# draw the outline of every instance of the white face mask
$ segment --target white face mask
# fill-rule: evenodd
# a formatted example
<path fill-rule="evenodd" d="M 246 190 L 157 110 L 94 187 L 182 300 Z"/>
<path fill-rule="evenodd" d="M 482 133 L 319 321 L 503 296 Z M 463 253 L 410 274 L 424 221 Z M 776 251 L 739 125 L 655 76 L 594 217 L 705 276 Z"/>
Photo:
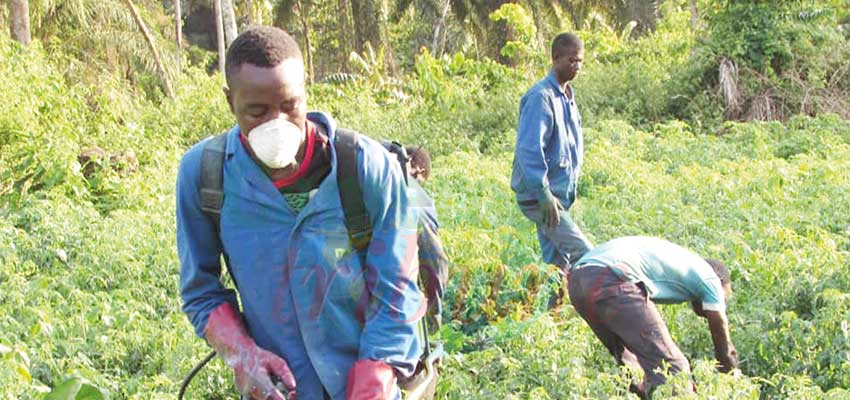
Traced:
<path fill-rule="evenodd" d="M 283 118 L 278 118 L 266 122 L 256 127 L 249 132 L 247 138 L 249 145 L 258 159 L 269 168 L 277 169 L 284 168 L 294 163 L 296 155 L 304 135 L 303 131 L 287 120 Z"/>

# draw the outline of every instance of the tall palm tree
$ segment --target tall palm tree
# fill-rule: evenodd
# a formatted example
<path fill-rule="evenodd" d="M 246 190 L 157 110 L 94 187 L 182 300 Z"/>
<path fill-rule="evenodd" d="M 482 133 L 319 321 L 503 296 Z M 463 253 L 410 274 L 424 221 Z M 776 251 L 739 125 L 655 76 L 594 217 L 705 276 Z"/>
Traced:
<path fill-rule="evenodd" d="M 351 35 L 353 23 L 351 20 L 350 10 L 351 10 L 347 0 L 338 0 L 337 7 L 337 12 L 339 25 L 338 34 L 338 38 L 340 45 L 340 56 L 339 61 L 341 65 L 348 56 L 354 48 L 352 35 Z"/>
<path fill-rule="evenodd" d="M 146 37 L 139 32 L 139 25 L 123 0 L 82 1 L 78 0 L 41 0 L 30 2 L 30 16 L 32 35 L 43 43 L 48 52 L 64 55 L 57 58 L 65 63 L 66 75 L 72 76 L 75 81 L 102 84 L 104 71 L 110 74 L 121 73 L 131 83 L 136 83 L 139 72 L 162 76 L 160 63 L 165 70 L 177 65 L 177 52 L 171 51 L 161 52 L 159 64 L 151 54 L 151 42 L 158 49 L 173 48 L 174 19 L 163 6 L 161 1 L 149 0 L 134 0 L 137 10 L 146 23 L 150 36 Z"/>
<path fill-rule="evenodd" d="M 426 45 L 430 47 L 432 53 L 437 55 L 442 54 L 445 42 L 449 13 L 451 6 L 452 0 L 398 0 L 395 5 L 395 9 L 390 16 L 390 23 L 398 23 L 404 13 L 409 11 L 412 8 L 415 13 L 415 17 L 417 21 L 422 21 L 427 26 L 434 27 L 430 35 L 421 37 L 416 47 Z"/>
<path fill-rule="evenodd" d="M 169 98 L 173 98 L 174 96 L 168 76 L 160 56 L 156 45 L 141 16 L 131 0 L 124 0 L 132 15 L 139 29 L 143 34 L 157 65 L 157 68 L 162 81 L 163 87 L 166 94 Z"/>
<path fill-rule="evenodd" d="M 355 37 L 355 45 L 356 51 L 362 54 L 368 51 L 368 47 L 383 52 L 385 56 L 385 61 L 394 75 L 398 74 L 398 67 L 393 48 L 389 39 L 388 26 L 388 19 L 386 7 L 386 3 L 382 0 L 349 0 L 352 13 Z"/>

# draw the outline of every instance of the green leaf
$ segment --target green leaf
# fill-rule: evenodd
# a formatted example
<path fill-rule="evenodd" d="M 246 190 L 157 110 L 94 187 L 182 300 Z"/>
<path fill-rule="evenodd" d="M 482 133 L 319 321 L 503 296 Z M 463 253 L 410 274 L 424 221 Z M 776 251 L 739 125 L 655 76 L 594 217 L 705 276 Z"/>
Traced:
<path fill-rule="evenodd" d="M 102 390 L 87 382 L 82 378 L 78 377 L 74 377 L 65 381 L 55 388 L 45 396 L 44 400 L 108 400 L 108 395 Z"/>
<path fill-rule="evenodd" d="M 105 392 L 95 386 L 88 384 L 83 384 L 76 396 L 74 400 L 107 400 L 108 398 Z"/>
<path fill-rule="evenodd" d="M 83 383 L 81 378 L 75 377 L 67 380 L 61 383 L 45 396 L 44 400 L 75 400 L 77 394 L 80 390 Z"/>
<path fill-rule="evenodd" d="M 27 384 L 30 384 L 32 381 L 32 377 L 26 365 L 25 365 L 18 363 L 16 370 L 18 374 L 22 377 Z"/>

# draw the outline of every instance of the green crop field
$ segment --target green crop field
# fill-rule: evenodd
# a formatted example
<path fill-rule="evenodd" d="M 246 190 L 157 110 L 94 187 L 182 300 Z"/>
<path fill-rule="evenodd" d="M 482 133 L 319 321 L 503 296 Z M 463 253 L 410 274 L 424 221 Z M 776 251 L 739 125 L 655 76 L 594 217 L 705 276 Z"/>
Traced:
<path fill-rule="evenodd" d="M 687 356 L 699 366 L 695 372 L 701 398 L 759 398 L 759 391 L 769 398 L 847 398 L 850 381 L 850 258 L 850 200 L 850 123 L 826 116 L 818 119 L 801 118 L 782 124 L 729 124 L 721 137 L 695 137 L 682 122 L 657 125 L 651 132 L 640 132 L 621 122 L 607 121 L 588 131 L 587 165 L 576 212 L 577 219 L 596 243 L 622 235 L 656 235 L 680 242 L 701 254 L 727 261 L 733 275 L 735 292 L 729 306 L 733 340 L 738 347 L 745 378 L 734 378 L 710 372 L 713 354 L 707 325 L 685 305 L 661 307 L 672 334 Z M 507 155 L 484 160 L 466 153 L 440 159 L 435 188 L 439 211 L 446 222 L 446 241 L 456 265 L 450 289 L 453 317 L 463 322 L 445 336 L 453 351 L 441 389 L 448 398 L 604 398 L 627 395 L 612 358 L 569 305 L 550 315 L 532 314 L 542 306 L 540 284 L 548 271 L 538 265 L 534 228 L 515 208 L 508 183 L 511 156 Z M 468 326 L 490 323 L 469 337 L 461 334 Z"/>
<path fill-rule="evenodd" d="M 682 10 L 659 23 L 658 31 L 641 40 L 616 39 L 616 34 L 587 33 L 588 54 L 595 54 L 576 86 L 585 121 L 586 155 L 573 217 L 595 244 L 623 235 L 651 235 L 667 238 L 729 265 L 735 292 L 728 306 L 732 337 L 740 356 L 741 376 L 716 373 L 708 325 L 685 305 L 661 307 L 672 336 L 692 363 L 699 399 L 850 399 L 850 121 L 833 112 L 789 117 L 781 122 L 723 122 L 719 111 L 697 112 L 709 96 L 698 97 L 677 111 L 666 104 L 674 67 L 688 60 L 694 38 L 677 32 L 689 22 Z M 174 100 L 140 94 L 119 78 L 106 74 L 97 85 L 69 84 L 66 75 L 73 72 L 38 44 L 25 53 L 7 37 L 0 35 L 0 226 L 0 399 L 59 399 L 67 399 L 56 388 L 85 384 L 91 399 L 175 399 L 184 375 L 209 351 L 180 310 L 175 232 L 174 187 L 179 158 L 190 145 L 234 123 L 220 90 L 224 80 L 192 66 L 176 77 Z M 518 98 L 544 71 L 542 67 L 513 68 L 460 55 L 437 57 L 422 51 L 409 74 L 395 81 L 371 80 L 311 85 L 310 108 L 331 112 L 341 124 L 375 136 L 428 146 L 434 156 L 432 177 L 425 188 L 435 199 L 442 226 L 442 238 L 452 261 L 441 338 L 447 351 L 438 388 L 439 399 L 562 399 L 633 398 L 627 384 L 637 371 L 621 370 L 569 303 L 547 311 L 556 271 L 541 262 L 534 225 L 520 214 L 509 186 Z M 186 392 L 191 399 L 236 398 L 230 370 L 216 358 L 194 380 Z M 94 145 L 113 155 L 96 159 L 94 171 L 86 171 L 77 156 Z M 668 397 L 688 379 L 680 375 L 658 390 L 656 398 Z M 703 119 L 675 117 L 680 112 L 693 112 Z"/>

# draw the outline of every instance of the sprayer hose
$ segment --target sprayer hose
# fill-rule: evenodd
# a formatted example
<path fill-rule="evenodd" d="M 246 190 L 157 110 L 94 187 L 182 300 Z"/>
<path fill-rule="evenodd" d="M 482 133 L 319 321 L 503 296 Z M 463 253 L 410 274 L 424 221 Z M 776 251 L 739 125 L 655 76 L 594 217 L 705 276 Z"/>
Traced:
<path fill-rule="evenodd" d="M 211 351 L 207 356 L 196 365 L 193 368 L 185 378 L 182 383 L 178 396 L 178 400 L 182 400 L 187 387 L 196 374 L 213 358 L 215 357 L 216 353 L 215 351 Z"/>

